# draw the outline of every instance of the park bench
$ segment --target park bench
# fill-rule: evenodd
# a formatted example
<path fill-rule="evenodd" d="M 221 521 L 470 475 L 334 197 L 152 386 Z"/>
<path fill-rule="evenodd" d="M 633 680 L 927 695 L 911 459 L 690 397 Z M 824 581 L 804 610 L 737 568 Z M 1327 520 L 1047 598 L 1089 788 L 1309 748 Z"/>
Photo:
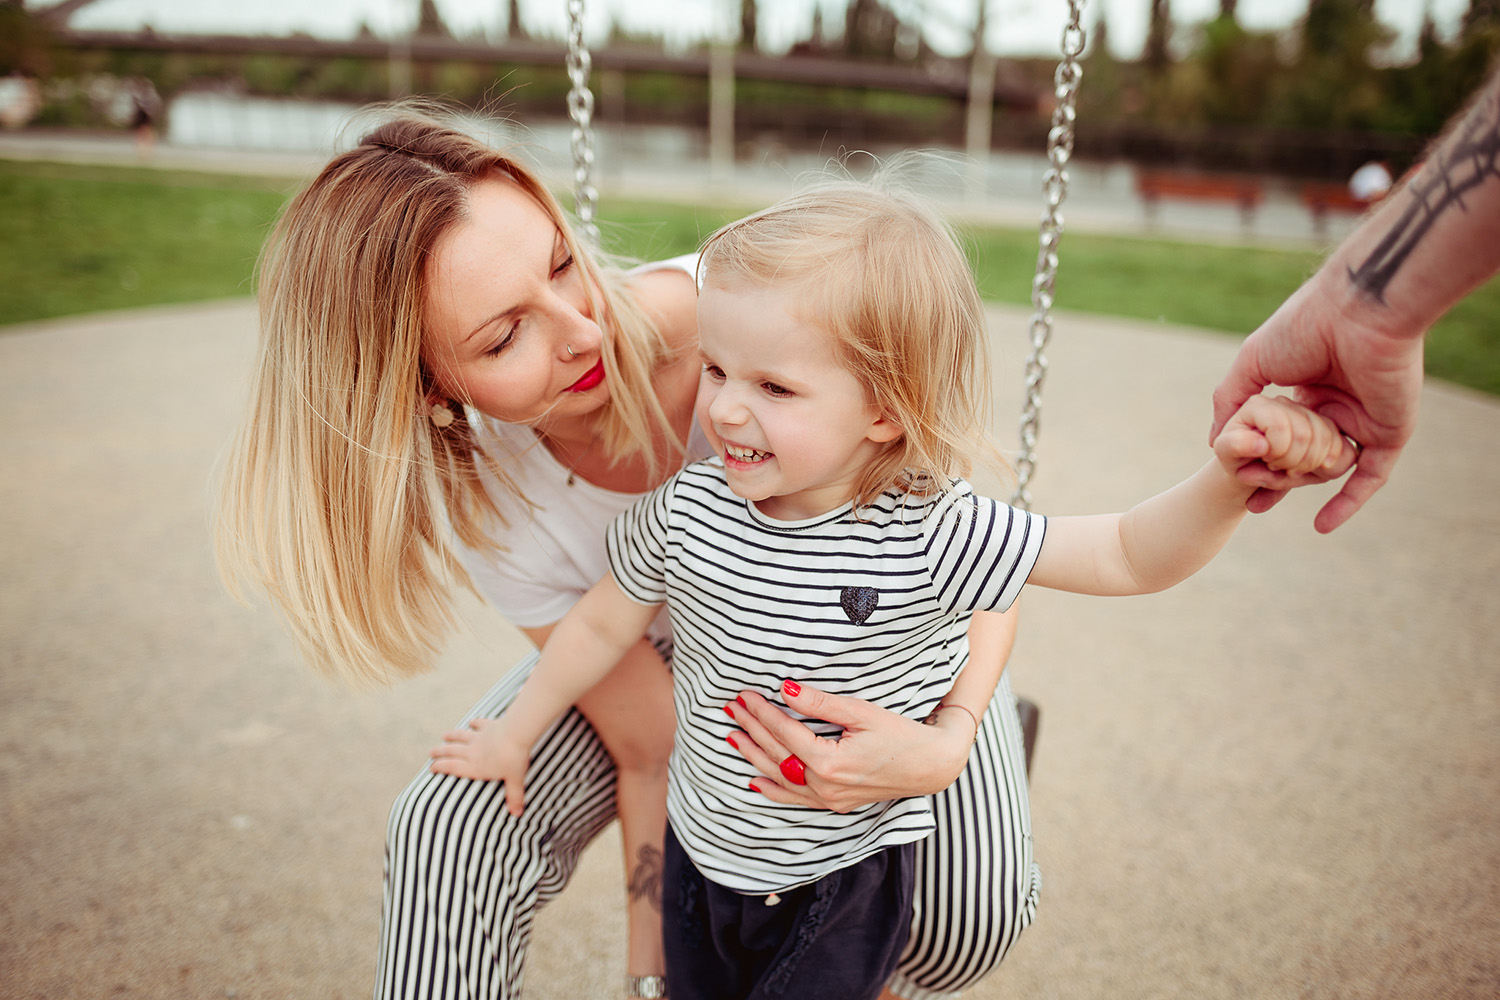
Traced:
<path fill-rule="evenodd" d="M 1239 208 L 1243 225 L 1248 229 L 1252 223 L 1255 210 L 1264 198 L 1264 187 L 1258 179 L 1240 176 L 1146 170 L 1141 170 L 1136 175 L 1136 190 L 1145 203 L 1148 222 L 1154 225 L 1160 201 L 1166 198 L 1234 204 Z"/>
<path fill-rule="evenodd" d="M 1354 196 L 1344 184 L 1321 182 L 1308 182 L 1301 185 L 1300 200 L 1311 213 L 1315 233 L 1320 239 L 1326 235 L 1328 215 L 1332 212 L 1340 212 L 1352 214 L 1362 214 L 1373 202 Z"/>

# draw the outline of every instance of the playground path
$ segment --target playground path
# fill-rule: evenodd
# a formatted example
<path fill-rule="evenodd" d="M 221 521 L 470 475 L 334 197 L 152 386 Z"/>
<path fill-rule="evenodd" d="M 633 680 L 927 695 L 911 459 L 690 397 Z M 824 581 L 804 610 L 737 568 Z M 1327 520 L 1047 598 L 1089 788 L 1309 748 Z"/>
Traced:
<path fill-rule="evenodd" d="M 1015 686 L 1044 710 L 1033 779 L 1036 851 L 1046 879 L 1037 921 L 975 998 L 1493 998 L 1500 990 L 1500 555 L 1500 467 L 1489 455 L 1500 434 L 1500 401 L 1430 382 L 1419 432 L 1392 483 L 1350 525 L 1325 538 L 1310 528 L 1317 497 L 1299 496 L 1248 524 L 1203 574 L 1164 595 L 1112 601 L 1030 592 L 1013 663 Z M 370 993 L 379 916 L 385 810 L 433 741 L 523 648 L 519 635 L 475 606 L 436 673 L 388 691 L 349 693 L 311 676 L 270 611 L 235 604 L 215 579 L 206 515 L 210 475 L 242 399 L 256 320 L 247 300 L 30 323 L 0 334 L 0 928 L 0 996 L 13 1000 L 67 997 L 358 998 Z M 1201 332 L 1063 314 L 1058 321 L 1035 490 L 1038 508 L 1054 514 L 1116 509 L 1171 484 L 1207 458 L 1208 394 L 1234 351 L 1233 340 Z M 576 883 L 539 920 L 527 995 L 544 1000 L 618 996 L 623 939 L 619 845 L 612 831 L 587 853 Z M 1013 433 L 1026 324 L 1019 311 L 992 310 L 1002 443 Z"/>

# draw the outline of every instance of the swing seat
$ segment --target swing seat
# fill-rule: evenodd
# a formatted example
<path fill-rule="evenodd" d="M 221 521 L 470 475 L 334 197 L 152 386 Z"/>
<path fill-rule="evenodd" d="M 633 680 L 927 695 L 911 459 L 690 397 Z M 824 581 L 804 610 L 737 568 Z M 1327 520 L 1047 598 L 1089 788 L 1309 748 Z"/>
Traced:
<path fill-rule="evenodd" d="M 1030 777 L 1034 749 L 1038 733 L 1040 712 L 1039 706 L 1035 703 L 1024 698 L 1017 698 L 1017 710 L 1022 729 L 1024 756 L 1026 775 Z"/>

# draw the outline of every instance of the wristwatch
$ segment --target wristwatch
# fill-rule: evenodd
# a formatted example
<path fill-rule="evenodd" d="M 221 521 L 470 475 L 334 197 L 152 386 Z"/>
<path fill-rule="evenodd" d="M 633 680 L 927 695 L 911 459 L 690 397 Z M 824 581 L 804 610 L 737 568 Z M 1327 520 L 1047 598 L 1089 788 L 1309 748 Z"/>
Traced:
<path fill-rule="evenodd" d="M 626 976 L 626 997 L 631 998 L 640 998 L 640 1000 L 663 1000 L 668 997 L 665 976 Z"/>

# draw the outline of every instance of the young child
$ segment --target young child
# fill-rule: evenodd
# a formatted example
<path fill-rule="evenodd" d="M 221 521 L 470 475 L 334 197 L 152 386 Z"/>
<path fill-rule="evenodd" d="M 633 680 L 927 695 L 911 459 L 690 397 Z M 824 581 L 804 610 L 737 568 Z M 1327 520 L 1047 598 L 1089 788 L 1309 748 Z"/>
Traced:
<path fill-rule="evenodd" d="M 668 979 L 672 997 L 875 997 L 895 967 L 910 926 L 912 846 L 934 827 L 926 798 L 895 799 L 840 814 L 774 802 L 749 784 L 755 774 L 727 742 L 737 726 L 723 709 L 742 689 L 779 690 L 785 677 L 808 678 L 832 694 L 854 694 L 917 720 L 936 711 L 967 656 L 966 627 L 971 611 L 1008 608 L 1025 582 L 1094 595 L 1140 594 L 1167 588 L 1201 568 L 1231 536 L 1254 489 L 1236 477 L 1242 465 L 1261 463 L 1263 483 L 1287 487 L 1329 480 L 1348 469 L 1355 452 L 1329 422 L 1287 401 L 1253 397 L 1215 441 L 1216 457 L 1185 482 L 1123 514 L 1046 519 L 976 495 L 961 477 L 982 445 L 986 408 L 982 308 L 967 262 L 941 217 L 916 198 L 850 182 L 809 191 L 719 230 L 702 250 L 698 310 L 703 367 L 696 413 L 718 456 L 689 467 L 621 516 L 609 530 L 610 576 L 591 589 L 555 628 L 529 681 L 504 717 L 449 736 L 434 767 L 469 777 L 505 780 L 508 805 L 520 812 L 530 747 L 552 721 L 608 671 L 665 602 L 673 618 L 676 743 L 670 762 L 663 901 Z M 811 721 L 820 735 L 837 736 L 836 727 Z"/>

